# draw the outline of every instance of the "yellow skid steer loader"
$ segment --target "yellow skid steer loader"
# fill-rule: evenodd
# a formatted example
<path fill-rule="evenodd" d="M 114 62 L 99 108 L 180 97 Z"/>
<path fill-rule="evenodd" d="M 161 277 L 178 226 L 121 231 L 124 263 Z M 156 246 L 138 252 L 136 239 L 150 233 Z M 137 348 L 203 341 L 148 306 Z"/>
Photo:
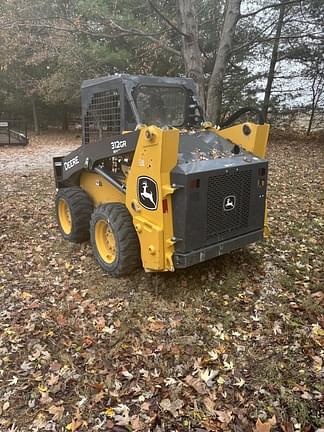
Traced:
<path fill-rule="evenodd" d="M 244 108 L 236 112 L 219 128 L 204 120 L 196 95 L 195 85 L 191 79 L 124 75 L 117 75 L 84 81 L 81 88 L 82 102 L 82 146 L 64 157 L 55 157 L 53 162 L 57 189 L 56 212 L 59 228 L 64 238 L 73 242 L 84 242 L 90 238 L 95 258 L 105 271 L 114 276 L 128 274 L 141 264 L 146 271 L 172 271 L 194 265 L 262 239 L 268 232 L 266 221 L 266 197 L 268 162 L 264 159 L 270 126 L 264 123 L 262 113 L 252 108 Z M 252 112 L 257 121 L 233 125 L 246 112 Z"/>

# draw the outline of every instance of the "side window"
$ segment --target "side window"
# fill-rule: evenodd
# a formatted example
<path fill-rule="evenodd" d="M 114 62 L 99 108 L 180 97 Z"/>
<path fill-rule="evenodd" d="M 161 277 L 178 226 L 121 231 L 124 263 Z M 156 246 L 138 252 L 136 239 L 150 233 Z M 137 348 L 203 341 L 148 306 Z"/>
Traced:
<path fill-rule="evenodd" d="M 120 95 L 118 89 L 112 89 L 103 92 L 99 92 L 94 94 L 88 108 L 84 121 L 85 144 L 92 144 L 103 140 L 110 135 L 115 134 L 120 132 Z"/>
<path fill-rule="evenodd" d="M 187 103 L 187 91 L 182 87 L 152 86 L 141 86 L 136 90 L 135 97 L 135 101 L 142 123 L 160 126 L 168 125 L 178 127 L 182 126 L 185 122 Z"/>

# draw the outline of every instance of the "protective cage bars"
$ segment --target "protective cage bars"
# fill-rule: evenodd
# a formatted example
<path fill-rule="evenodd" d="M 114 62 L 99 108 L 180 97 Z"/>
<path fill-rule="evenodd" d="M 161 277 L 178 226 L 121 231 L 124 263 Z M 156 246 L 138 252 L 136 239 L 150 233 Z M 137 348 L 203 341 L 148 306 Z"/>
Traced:
<path fill-rule="evenodd" d="M 110 89 L 105 91 L 94 93 L 84 118 L 84 136 L 85 144 L 92 144 L 103 141 L 111 135 L 120 133 L 121 122 L 120 93 L 118 89 Z"/>

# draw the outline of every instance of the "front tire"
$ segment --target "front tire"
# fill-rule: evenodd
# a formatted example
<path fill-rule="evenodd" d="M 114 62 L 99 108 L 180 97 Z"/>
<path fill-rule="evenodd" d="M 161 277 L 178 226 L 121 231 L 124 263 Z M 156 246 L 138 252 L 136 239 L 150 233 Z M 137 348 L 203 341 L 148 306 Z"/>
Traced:
<path fill-rule="evenodd" d="M 90 220 L 93 209 L 93 204 L 86 192 L 78 186 L 74 186 L 72 187 L 63 188 L 58 191 L 55 199 L 56 215 L 59 227 L 63 238 L 72 242 L 81 243 L 88 240 L 90 236 L 89 231 Z"/>
<path fill-rule="evenodd" d="M 90 235 L 94 256 L 103 270 L 113 276 L 122 276 L 130 273 L 139 266 L 140 260 L 140 251 L 138 238 L 133 225 L 132 219 L 127 209 L 123 204 L 117 203 L 109 203 L 97 207 L 93 212 L 90 224 Z"/>

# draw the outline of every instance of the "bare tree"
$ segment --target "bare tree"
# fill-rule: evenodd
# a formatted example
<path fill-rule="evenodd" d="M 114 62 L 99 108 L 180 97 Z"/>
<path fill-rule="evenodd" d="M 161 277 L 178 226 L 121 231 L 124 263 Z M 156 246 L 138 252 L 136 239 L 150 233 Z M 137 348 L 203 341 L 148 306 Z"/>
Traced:
<path fill-rule="evenodd" d="M 268 75 L 266 87 L 264 97 L 263 105 L 263 109 L 265 120 L 267 119 L 270 101 L 272 86 L 275 74 L 275 70 L 278 57 L 278 52 L 280 39 L 284 20 L 285 12 L 285 6 L 283 3 L 280 8 L 279 16 L 277 24 L 276 29 L 275 39 L 274 39 L 272 52 Z"/>
<path fill-rule="evenodd" d="M 209 81 L 207 97 L 207 118 L 217 124 L 220 120 L 221 112 L 223 88 L 224 79 L 228 62 L 230 58 L 237 23 L 240 17 L 240 10 L 241 0 L 227 0 L 226 5 L 224 21 L 221 36 L 213 70 Z"/>
<path fill-rule="evenodd" d="M 323 65 L 314 62 L 313 65 L 312 77 L 311 94 L 312 99 L 311 102 L 311 111 L 307 131 L 307 135 L 310 135 L 313 125 L 316 111 L 318 108 L 321 101 L 323 102 L 324 92 L 324 82 Z"/>
<path fill-rule="evenodd" d="M 205 112 L 205 88 L 202 55 L 199 45 L 198 36 L 198 23 L 195 12 L 195 0 L 177 0 L 178 14 L 178 26 L 181 33 L 182 41 L 182 51 L 186 75 L 194 79 L 197 85 L 201 106 Z"/>

